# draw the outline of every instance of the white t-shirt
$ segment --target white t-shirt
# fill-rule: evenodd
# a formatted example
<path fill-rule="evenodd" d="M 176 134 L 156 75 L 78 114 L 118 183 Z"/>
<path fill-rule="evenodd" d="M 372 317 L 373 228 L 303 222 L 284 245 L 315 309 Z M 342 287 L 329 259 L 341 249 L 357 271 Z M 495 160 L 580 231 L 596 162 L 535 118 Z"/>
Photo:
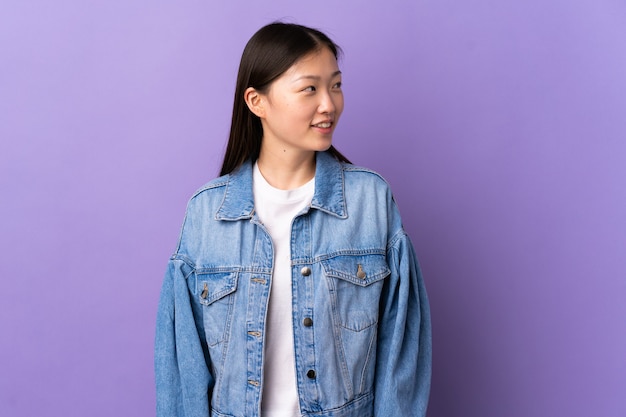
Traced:
<path fill-rule="evenodd" d="M 295 216 L 311 203 L 314 192 L 314 179 L 299 188 L 291 190 L 282 190 L 274 188 L 265 179 L 255 163 L 253 175 L 253 188 L 256 212 L 260 220 L 271 236 L 274 247 L 274 263 L 265 334 L 264 378 L 262 400 L 262 417 L 300 417 L 295 368 L 295 359 L 293 337 L 292 304 L 292 287 L 290 242 L 292 221 Z"/>

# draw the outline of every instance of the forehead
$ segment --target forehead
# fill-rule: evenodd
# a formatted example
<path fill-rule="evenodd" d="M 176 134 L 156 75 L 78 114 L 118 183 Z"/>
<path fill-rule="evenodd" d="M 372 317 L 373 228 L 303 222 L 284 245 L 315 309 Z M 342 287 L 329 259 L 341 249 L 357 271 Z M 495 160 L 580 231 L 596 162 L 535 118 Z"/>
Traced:
<path fill-rule="evenodd" d="M 323 47 L 304 56 L 295 62 L 283 75 L 283 76 L 291 78 L 309 75 L 322 76 L 330 76 L 338 71 L 338 64 L 336 58 L 330 49 L 326 47 Z"/>

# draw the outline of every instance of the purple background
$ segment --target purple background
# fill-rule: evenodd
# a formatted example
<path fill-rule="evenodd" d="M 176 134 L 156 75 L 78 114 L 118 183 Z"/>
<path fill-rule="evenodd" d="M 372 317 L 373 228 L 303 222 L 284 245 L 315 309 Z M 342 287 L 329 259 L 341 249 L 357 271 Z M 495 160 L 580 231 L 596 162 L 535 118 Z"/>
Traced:
<path fill-rule="evenodd" d="M 624 417 L 626 410 L 626 4 L 622 0 L 431 1 L 371 1 L 263 2 L 22 0 L 0 5 L 0 254 L 0 416 L 149 416 L 154 414 L 152 350 L 157 299 L 166 262 L 175 245 L 186 203 L 192 192 L 217 173 L 227 135 L 237 63 L 246 40 L 261 26 L 278 17 L 324 29 L 343 46 L 346 109 L 334 143 L 355 162 L 378 170 L 389 180 L 420 258 L 432 304 L 434 332 L 434 376 L 429 417 L 525 417 L 529 416 Z"/>

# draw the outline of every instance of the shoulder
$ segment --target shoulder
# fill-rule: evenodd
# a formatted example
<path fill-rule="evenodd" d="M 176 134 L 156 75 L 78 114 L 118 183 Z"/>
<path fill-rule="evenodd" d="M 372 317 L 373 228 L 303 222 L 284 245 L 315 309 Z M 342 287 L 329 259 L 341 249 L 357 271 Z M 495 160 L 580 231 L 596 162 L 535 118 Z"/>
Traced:
<path fill-rule="evenodd" d="M 229 175 L 225 175 L 211 180 L 203 185 L 194 192 L 187 201 L 186 212 L 186 217 L 190 216 L 195 217 L 203 217 L 212 212 L 216 212 L 222 203 L 225 195 L 229 180 Z"/>
<path fill-rule="evenodd" d="M 194 192 L 190 199 L 193 200 L 200 196 L 205 196 L 217 193 L 223 193 L 225 188 L 229 182 L 230 174 L 226 174 L 217 178 L 215 178 L 206 183 Z"/>
<path fill-rule="evenodd" d="M 371 188 L 374 190 L 379 192 L 384 191 L 391 193 L 390 185 L 381 174 L 371 169 L 364 167 L 350 164 L 342 163 L 343 167 L 344 176 L 346 183 L 346 188 L 349 189 L 353 187 L 366 188 Z"/>
<path fill-rule="evenodd" d="M 195 207 L 204 211 L 210 207 L 216 207 L 220 205 L 223 200 L 228 184 L 230 175 L 228 174 L 223 176 L 213 179 L 203 185 L 194 192 L 189 199 L 187 205 L 187 211 L 193 211 Z"/>
<path fill-rule="evenodd" d="M 392 190 L 389 184 L 383 176 L 374 170 L 364 167 L 347 164 L 344 164 L 343 168 L 344 174 L 344 190 L 348 211 L 354 215 L 359 212 L 365 214 L 369 217 L 377 219 L 378 224 L 387 223 L 389 236 L 390 237 L 402 231 L 402 223 L 398 207 L 395 201 Z"/>

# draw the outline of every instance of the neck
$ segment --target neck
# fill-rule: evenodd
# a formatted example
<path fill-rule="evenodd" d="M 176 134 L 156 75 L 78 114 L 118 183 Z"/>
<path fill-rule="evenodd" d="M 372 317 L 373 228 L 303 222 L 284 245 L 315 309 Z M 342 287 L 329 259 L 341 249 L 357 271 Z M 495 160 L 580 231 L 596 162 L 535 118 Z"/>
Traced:
<path fill-rule="evenodd" d="M 305 184 L 313 178 L 315 174 L 315 152 L 310 152 L 287 154 L 283 152 L 276 154 L 262 148 L 257 163 L 262 174 L 266 181 L 275 188 L 286 190 L 295 189 Z"/>

